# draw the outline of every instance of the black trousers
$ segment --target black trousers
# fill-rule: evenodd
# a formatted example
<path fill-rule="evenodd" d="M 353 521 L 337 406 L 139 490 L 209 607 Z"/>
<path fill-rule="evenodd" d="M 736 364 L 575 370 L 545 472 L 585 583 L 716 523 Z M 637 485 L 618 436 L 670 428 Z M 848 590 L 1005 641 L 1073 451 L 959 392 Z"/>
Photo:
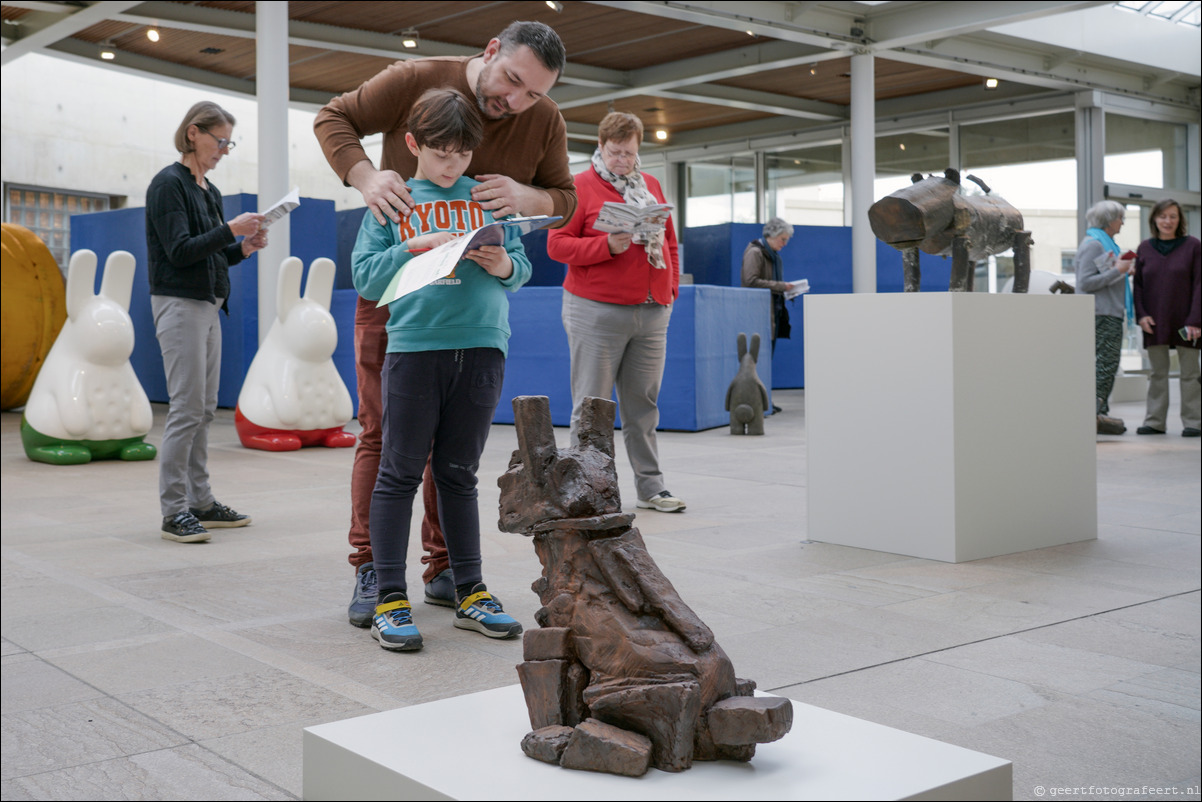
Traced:
<path fill-rule="evenodd" d="M 429 456 L 438 493 L 438 506 L 455 584 L 473 584 L 482 580 L 476 473 L 503 385 L 505 356 L 497 348 L 468 349 L 387 354 L 382 375 L 383 414 L 381 463 L 371 501 L 370 538 L 381 599 L 390 592 L 407 591 L 405 574 L 413 501 Z"/>

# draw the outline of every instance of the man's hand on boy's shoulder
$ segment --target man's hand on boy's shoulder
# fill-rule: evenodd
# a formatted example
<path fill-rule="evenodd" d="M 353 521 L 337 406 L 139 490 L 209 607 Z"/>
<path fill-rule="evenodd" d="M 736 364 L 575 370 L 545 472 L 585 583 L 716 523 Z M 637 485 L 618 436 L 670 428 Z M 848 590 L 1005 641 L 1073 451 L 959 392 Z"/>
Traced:
<path fill-rule="evenodd" d="M 496 174 L 484 174 L 475 176 L 480 183 L 471 188 L 472 200 L 481 204 L 482 208 L 491 212 L 495 218 L 544 214 L 551 214 L 554 210 L 549 194 L 543 190 L 535 187 L 521 184 L 509 177 Z"/>
<path fill-rule="evenodd" d="M 380 224 L 385 225 L 385 217 L 395 223 L 400 223 L 401 214 L 408 216 L 413 211 L 413 202 L 403 178 L 393 170 L 377 170 L 368 159 L 357 163 L 347 174 L 347 183 L 360 191 L 365 203 Z"/>

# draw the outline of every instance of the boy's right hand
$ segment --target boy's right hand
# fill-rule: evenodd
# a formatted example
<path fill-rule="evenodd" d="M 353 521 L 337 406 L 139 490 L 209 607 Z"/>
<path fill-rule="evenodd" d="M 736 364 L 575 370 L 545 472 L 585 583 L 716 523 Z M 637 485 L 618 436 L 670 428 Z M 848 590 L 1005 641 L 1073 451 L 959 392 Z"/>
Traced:
<path fill-rule="evenodd" d="M 412 253 L 417 253 L 430 250 L 455 239 L 460 236 L 452 232 L 442 231 L 419 236 L 407 240 L 405 244 L 406 250 Z"/>

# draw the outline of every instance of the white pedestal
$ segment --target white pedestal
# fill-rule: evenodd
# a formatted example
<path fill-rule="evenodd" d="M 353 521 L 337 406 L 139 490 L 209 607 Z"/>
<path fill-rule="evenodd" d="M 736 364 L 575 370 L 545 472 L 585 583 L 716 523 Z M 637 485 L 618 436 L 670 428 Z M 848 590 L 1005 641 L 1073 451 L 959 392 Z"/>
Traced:
<path fill-rule="evenodd" d="M 759 746 L 751 763 L 719 762 L 697 763 L 688 771 L 674 775 L 653 769 L 639 779 L 568 770 L 527 758 L 519 747 L 530 726 L 520 685 L 512 686 L 308 728 L 304 732 L 304 796 L 305 800 L 478 799 L 610 800 L 632 798 L 667 800 L 772 800 L 913 799 L 956 800 L 1012 798 L 1012 764 L 1008 761 L 795 702 L 793 731 L 781 741 Z"/>
<path fill-rule="evenodd" d="M 995 295 L 970 293 L 926 293 L 805 296 L 808 537 L 813 540 L 949 562 L 959 562 L 1096 538 L 1097 509 L 1092 296 Z"/>

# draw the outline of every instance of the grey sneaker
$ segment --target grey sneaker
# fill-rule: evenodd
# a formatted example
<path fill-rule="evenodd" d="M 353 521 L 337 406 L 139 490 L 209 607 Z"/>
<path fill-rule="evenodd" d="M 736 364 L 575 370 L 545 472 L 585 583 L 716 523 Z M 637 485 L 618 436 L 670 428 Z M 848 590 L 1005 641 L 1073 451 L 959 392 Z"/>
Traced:
<path fill-rule="evenodd" d="M 163 518 L 161 533 L 162 539 L 185 543 L 196 543 L 210 540 L 211 535 L 191 512 L 182 512 L 172 516 Z"/>
<path fill-rule="evenodd" d="M 371 626 L 376 606 L 378 602 L 378 585 L 373 563 L 369 561 L 357 569 L 355 590 L 350 604 L 348 608 L 348 619 L 351 624 L 357 627 L 364 628 Z"/>
<path fill-rule="evenodd" d="M 680 512 L 685 510 L 686 506 L 685 502 L 681 499 L 673 496 L 669 491 L 665 490 L 649 499 L 638 499 L 636 504 L 637 508 L 652 509 L 662 512 Z"/>
<path fill-rule="evenodd" d="M 226 528 L 241 527 L 249 524 L 253 521 L 249 516 L 238 513 L 229 507 L 215 501 L 210 507 L 204 510 L 193 508 L 189 510 L 201 524 L 209 528 Z"/>
<path fill-rule="evenodd" d="M 425 585 L 425 592 L 424 599 L 427 604 L 453 608 L 457 606 L 456 594 L 452 571 L 448 568 L 441 572 L 429 583 Z"/>

